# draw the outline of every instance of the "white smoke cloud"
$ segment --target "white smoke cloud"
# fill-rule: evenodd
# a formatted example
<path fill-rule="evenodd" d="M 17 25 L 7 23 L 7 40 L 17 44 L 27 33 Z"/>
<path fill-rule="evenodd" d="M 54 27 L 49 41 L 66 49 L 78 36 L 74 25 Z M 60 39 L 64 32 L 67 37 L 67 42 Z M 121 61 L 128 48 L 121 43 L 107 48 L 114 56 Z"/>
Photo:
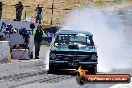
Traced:
<path fill-rule="evenodd" d="M 131 68 L 132 61 L 131 57 L 132 59 L 131 51 L 132 53 L 132 47 L 126 42 L 127 40 L 126 34 L 124 32 L 122 25 L 118 23 L 117 22 L 117 20 L 121 20 L 117 17 L 115 18 L 117 18 L 115 21 L 113 16 L 113 20 L 110 21 L 112 22 L 107 22 L 107 21 L 109 17 L 99 10 L 100 9 L 94 8 L 83 8 L 81 9 L 77 9 L 72 11 L 69 17 L 65 19 L 65 21 L 63 25 L 63 29 L 79 30 L 84 31 L 88 31 L 94 34 L 93 35 L 93 36 L 95 43 L 96 44 L 99 58 L 98 70 L 102 72 L 106 71 L 105 72 L 109 71 L 113 69 L 120 69 Z M 117 23 L 116 26 L 115 23 Z M 108 24 L 110 23 L 111 25 Z"/>

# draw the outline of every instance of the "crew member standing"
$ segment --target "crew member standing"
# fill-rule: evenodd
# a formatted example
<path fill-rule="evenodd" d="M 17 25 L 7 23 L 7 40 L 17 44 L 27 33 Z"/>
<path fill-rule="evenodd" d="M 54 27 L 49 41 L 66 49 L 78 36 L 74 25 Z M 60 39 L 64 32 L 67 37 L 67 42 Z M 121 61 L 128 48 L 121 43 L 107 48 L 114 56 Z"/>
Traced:
<path fill-rule="evenodd" d="M 1 21 L 2 13 L 2 1 L 0 1 L 0 19 Z"/>
<path fill-rule="evenodd" d="M 16 21 L 21 21 L 21 17 L 23 8 L 22 2 L 18 2 L 20 3 L 16 4 L 15 9 L 16 7 Z"/>
<path fill-rule="evenodd" d="M 44 38 L 42 38 L 46 36 L 45 35 L 43 31 L 41 26 L 40 25 L 36 28 L 38 29 L 33 31 L 34 36 L 35 48 L 35 59 L 39 59 L 39 53 L 41 45 L 41 43 Z"/>
<path fill-rule="evenodd" d="M 7 31 L 9 31 L 9 33 L 12 33 L 12 30 L 13 26 L 9 23 L 7 26 Z"/>
<path fill-rule="evenodd" d="M 37 23 L 41 24 L 42 14 L 42 8 L 39 3 L 35 10 L 37 13 L 36 19 L 36 23 Z"/>
<path fill-rule="evenodd" d="M 33 31 L 35 27 L 35 24 L 32 22 L 30 25 L 31 30 L 32 28 L 32 33 L 33 35 Z"/>

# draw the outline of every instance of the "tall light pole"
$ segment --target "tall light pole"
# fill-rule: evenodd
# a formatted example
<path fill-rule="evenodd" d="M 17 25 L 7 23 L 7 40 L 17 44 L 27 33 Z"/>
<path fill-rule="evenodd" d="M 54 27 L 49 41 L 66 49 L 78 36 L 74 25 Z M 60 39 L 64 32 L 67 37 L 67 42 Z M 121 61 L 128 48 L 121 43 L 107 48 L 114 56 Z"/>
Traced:
<path fill-rule="evenodd" d="M 53 20 L 54 8 L 55 10 L 54 5 L 54 0 L 52 0 L 52 7 L 51 8 L 52 12 L 51 21 L 51 25 L 53 25 Z"/>

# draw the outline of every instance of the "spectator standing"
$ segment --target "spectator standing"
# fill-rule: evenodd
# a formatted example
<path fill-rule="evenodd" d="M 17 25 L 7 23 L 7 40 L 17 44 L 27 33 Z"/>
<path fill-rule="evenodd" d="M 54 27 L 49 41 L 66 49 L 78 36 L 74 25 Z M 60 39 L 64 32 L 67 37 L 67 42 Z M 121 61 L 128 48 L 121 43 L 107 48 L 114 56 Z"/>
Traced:
<path fill-rule="evenodd" d="M 25 35 L 24 33 L 25 44 L 28 49 L 29 39 L 30 37 L 28 32 L 26 31 Z"/>
<path fill-rule="evenodd" d="M 35 10 L 37 13 L 36 19 L 36 23 L 37 23 L 41 24 L 42 14 L 42 8 L 39 3 Z"/>
<path fill-rule="evenodd" d="M 1 28 L 0 32 L 6 29 L 6 25 L 5 22 L 2 22 Z"/>
<path fill-rule="evenodd" d="M 10 32 L 8 33 L 12 33 L 12 29 L 13 27 L 10 23 L 7 25 L 7 29 L 6 30 Z"/>
<path fill-rule="evenodd" d="M 0 1 L 0 19 L 1 21 L 2 13 L 2 9 L 3 11 L 2 6 L 2 1 Z"/>
<path fill-rule="evenodd" d="M 23 7 L 22 2 L 18 2 L 20 3 L 16 4 L 15 9 L 16 7 L 16 21 L 21 21 L 21 17 L 23 9 Z"/>
<path fill-rule="evenodd" d="M 45 35 L 43 31 L 41 26 L 40 25 L 36 28 L 38 29 L 33 31 L 34 36 L 35 48 L 35 59 L 39 59 L 39 53 L 41 45 L 41 43 L 43 39 L 44 36 L 45 38 Z"/>
<path fill-rule="evenodd" d="M 30 27 L 32 29 L 32 33 L 33 35 L 33 31 L 35 27 L 35 25 L 36 24 L 32 23 L 31 22 Z"/>

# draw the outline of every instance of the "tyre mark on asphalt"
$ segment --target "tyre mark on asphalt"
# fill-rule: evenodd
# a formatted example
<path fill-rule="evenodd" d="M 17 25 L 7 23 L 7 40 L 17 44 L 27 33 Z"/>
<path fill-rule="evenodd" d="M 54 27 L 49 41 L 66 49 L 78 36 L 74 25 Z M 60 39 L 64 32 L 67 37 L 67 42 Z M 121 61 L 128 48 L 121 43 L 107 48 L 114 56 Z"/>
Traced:
<path fill-rule="evenodd" d="M 37 79 L 24 83 L 16 85 L 9 87 L 10 88 L 14 88 L 25 85 L 33 83 L 57 83 L 61 81 L 74 78 L 76 76 L 66 75 L 56 75 L 52 74 L 48 74 L 46 75 L 42 75 L 45 77 Z M 40 76 L 42 76 L 41 74 Z M 24 79 L 23 78 L 23 80 L 24 80 Z"/>
<path fill-rule="evenodd" d="M 69 79 L 73 78 L 73 76 L 61 75 L 54 75 L 54 77 L 49 77 L 51 78 L 44 79 L 41 81 L 38 82 L 40 83 L 44 83 L 42 82 L 49 83 L 57 83 L 63 80 Z"/>

